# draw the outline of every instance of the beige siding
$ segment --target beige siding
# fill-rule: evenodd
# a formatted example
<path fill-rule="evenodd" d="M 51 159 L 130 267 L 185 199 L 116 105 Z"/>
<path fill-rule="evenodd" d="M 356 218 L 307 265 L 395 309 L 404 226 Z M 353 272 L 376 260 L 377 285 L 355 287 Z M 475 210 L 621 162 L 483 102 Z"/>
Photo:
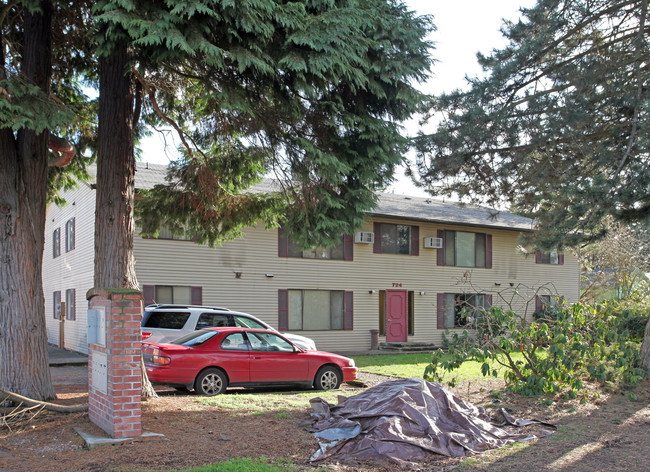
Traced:
<path fill-rule="evenodd" d="M 394 284 L 403 290 L 414 291 L 415 335 L 409 337 L 409 341 L 441 342 L 443 331 L 437 329 L 436 305 L 438 293 L 492 293 L 494 305 L 511 306 L 519 313 L 533 313 L 535 291 L 551 288 L 571 303 L 578 300 L 578 263 L 574 256 L 566 253 L 564 266 L 535 264 L 534 255 L 526 256 L 517 250 L 518 233 L 511 231 L 475 229 L 493 234 L 493 269 L 442 267 L 436 265 L 436 249 L 422 249 L 422 238 L 436 235 L 438 229 L 474 230 L 463 226 L 446 226 L 420 223 L 420 256 L 373 254 L 372 244 L 354 244 L 354 262 L 287 258 L 277 256 L 277 230 L 266 231 L 261 226 L 247 230 L 244 237 L 214 249 L 189 242 L 136 238 L 135 249 L 137 261 L 136 268 L 140 284 L 203 286 L 203 304 L 219 305 L 254 314 L 277 328 L 278 315 L 277 296 L 279 289 L 305 289 L 350 290 L 354 292 L 354 331 L 305 331 L 300 334 L 314 338 L 319 349 L 338 351 L 366 350 L 370 347 L 370 330 L 378 328 L 379 295 L 369 292 L 395 288 Z M 363 230 L 372 232 L 372 223 L 368 222 Z M 399 222 L 391 219 L 376 219 L 375 221 Z"/>
<path fill-rule="evenodd" d="M 64 302 L 67 289 L 76 289 L 76 320 L 65 320 L 64 327 L 65 333 L 65 348 L 87 354 L 87 307 L 86 292 L 93 286 L 94 251 L 95 192 L 82 182 L 76 191 L 62 193 L 67 202 L 62 208 L 52 204 L 48 207 L 45 231 L 45 245 L 43 263 L 43 287 L 45 299 L 45 312 L 48 335 L 48 342 L 59 345 L 60 321 L 53 319 L 53 291 L 61 291 L 61 298 Z M 75 249 L 69 252 L 65 251 L 65 237 L 66 221 L 75 217 Z M 57 228 L 61 228 L 61 255 L 53 259 L 53 231 Z"/>
<path fill-rule="evenodd" d="M 370 331 L 379 327 L 379 290 L 397 289 L 414 292 L 414 333 L 408 340 L 441 343 L 443 331 L 437 329 L 437 294 L 442 293 L 491 293 L 494 305 L 510 306 L 517 312 L 530 316 L 535 306 L 535 293 L 562 295 L 569 302 L 577 302 L 579 295 L 579 271 L 577 258 L 567 252 L 564 265 L 536 265 L 534 254 L 527 256 L 517 249 L 518 232 L 461 226 L 411 222 L 385 218 L 377 218 L 364 224 L 363 231 L 373 231 L 373 221 L 418 225 L 420 229 L 420 256 L 374 254 L 372 244 L 354 244 L 354 262 L 278 257 L 277 230 L 266 231 L 262 226 L 246 229 L 244 237 L 213 248 L 198 245 L 193 242 L 135 238 L 136 272 L 140 285 L 203 286 L 203 304 L 224 306 L 256 315 L 274 326 L 278 326 L 278 289 L 297 289 L 345 290 L 354 292 L 354 329 L 350 331 L 304 331 L 300 333 L 315 339 L 319 349 L 335 351 L 367 350 L 370 346 Z M 43 275 L 49 343 L 59 344 L 59 321 L 53 319 L 53 292 L 60 289 L 63 300 L 67 289 L 76 288 L 76 320 L 65 322 L 65 348 L 87 353 L 87 308 L 86 293 L 93 285 L 95 192 L 82 183 L 78 189 L 63 196 L 69 201 L 65 207 L 50 206 L 47 213 Z M 434 236 L 442 229 L 486 232 L 493 237 L 493 269 L 444 267 L 436 265 L 437 249 L 423 249 L 423 237 Z M 65 253 L 65 224 L 71 217 L 76 217 L 76 248 L 69 253 Z M 52 231 L 61 227 L 61 257 L 52 258 Z"/>

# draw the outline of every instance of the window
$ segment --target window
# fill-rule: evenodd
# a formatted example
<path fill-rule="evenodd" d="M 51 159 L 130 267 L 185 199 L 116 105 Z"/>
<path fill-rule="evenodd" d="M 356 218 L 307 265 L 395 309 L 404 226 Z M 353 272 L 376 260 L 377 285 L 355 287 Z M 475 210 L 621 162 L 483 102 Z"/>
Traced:
<path fill-rule="evenodd" d="M 279 330 L 353 330 L 353 293 L 342 291 L 312 290 L 279 290 Z"/>
<path fill-rule="evenodd" d="M 475 318 L 480 316 L 482 311 L 490 307 L 492 303 L 492 294 L 454 293 L 442 293 L 438 294 L 437 321 L 437 329 L 449 329 L 465 327 L 470 327 Z"/>
<path fill-rule="evenodd" d="M 544 252 L 539 249 L 536 253 L 536 264 L 541 264 L 564 265 L 564 255 L 560 253 L 555 249 L 548 252 Z"/>
<path fill-rule="evenodd" d="M 221 344 L 221 349 L 225 350 L 250 351 L 246 340 L 244 337 L 243 333 L 234 333 L 225 337 Z"/>
<path fill-rule="evenodd" d="M 240 327 L 246 328 L 263 329 L 268 329 L 271 327 L 263 325 L 255 320 L 246 317 L 240 316 L 233 316 L 234 320 L 235 326 Z"/>
<path fill-rule="evenodd" d="M 60 319 L 61 315 L 61 291 L 56 291 L 54 292 L 53 293 L 53 318 L 56 319 Z"/>
<path fill-rule="evenodd" d="M 223 327 L 232 326 L 228 318 L 228 315 L 219 313 L 201 313 L 199 317 L 196 325 L 196 329 L 200 329 L 210 327 Z"/>
<path fill-rule="evenodd" d="M 278 257 L 286 257 L 312 259 L 323 259 L 353 261 L 353 241 L 352 236 L 346 235 L 342 236 L 340 241 L 334 247 L 314 247 L 304 250 L 300 246 L 300 245 L 291 239 L 288 234 L 283 228 L 278 228 Z"/>
<path fill-rule="evenodd" d="M 419 227 L 407 225 L 386 223 L 374 223 L 375 242 L 373 248 L 373 253 L 412 255 L 419 256 Z"/>
<path fill-rule="evenodd" d="M 438 236 L 443 238 L 443 248 L 438 249 L 438 258 L 437 265 L 442 266 L 488 268 L 492 268 L 492 235 L 481 233 L 448 230 L 438 231 Z"/>
<path fill-rule="evenodd" d="M 66 311 L 65 315 L 67 320 L 76 320 L 76 289 L 67 289 L 66 292 L 66 304 L 65 309 Z"/>
<path fill-rule="evenodd" d="M 208 330 L 197 330 L 169 342 L 171 344 L 183 345 L 188 347 L 201 345 L 205 343 L 220 333 L 218 331 Z"/>
<path fill-rule="evenodd" d="M 153 304 L 167 304 L 198 305 L 202 305 L 202 287 L 158 285 L 143 285 L 143 297 L 145 306 Z"/>
<path fill-rule="evenodd" d="M 161 225 L 158 235 L 156 239 L 182 240 L 191 241 L 195 238 L 184 228 L 176 231 L 172 231 L 169 227 L 165 225 Z"/>
<path fill-rule="evenodd" d="M 53 258 L 59 257 L 61 253 L 61 247 L 60 243 L 61 239 L 61 230 L 62 229 L 58 228 L 53 231 Z"/>
<path fill-rule="evenodd" d="M 248 339 L 251 344 L 253 351 L 289 352 L 294 352 L 294 348 L 292 344 L 281 337 L 273 333 L 251 332 L 247 332 Z"/>
<path fill-rule="evenodd" d="M 564 298 L 548 294 L 543 295 L 535 295 L 535 310 L 534 314 L 535 320 L 544 317 L 550 314 L 558 307 L 563 304 Z"/>
<path fill-rule="evenodd" d="M 175 312 L 159 311 L 157 310 L 148 312 L 149 316 L 147 317 L 145 312 L 143 327 L 152 328 L 177 329 L 182 329 L 185 325 L 190 316 L 190 312 Z"/>
<path fill-rule="evenodd" d="M 75 249 L 75 217 L 66 222 L 66 253 L 74 249 Z"/>

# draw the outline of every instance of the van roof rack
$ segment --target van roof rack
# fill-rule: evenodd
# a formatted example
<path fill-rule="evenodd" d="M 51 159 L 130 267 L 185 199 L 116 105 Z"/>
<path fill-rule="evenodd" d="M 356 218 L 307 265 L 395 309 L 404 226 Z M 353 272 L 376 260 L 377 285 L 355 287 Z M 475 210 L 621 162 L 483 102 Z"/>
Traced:
<path fill-rule="evenodd" d="M 233 311 L 228 308 L 222 307 L 209 306 L 199 305 L 192 305 L 170 304 L 150 304 L 144 308 L 163 308 L 186 309 L 193 308 L 208 309 L 224 311 Z"/>

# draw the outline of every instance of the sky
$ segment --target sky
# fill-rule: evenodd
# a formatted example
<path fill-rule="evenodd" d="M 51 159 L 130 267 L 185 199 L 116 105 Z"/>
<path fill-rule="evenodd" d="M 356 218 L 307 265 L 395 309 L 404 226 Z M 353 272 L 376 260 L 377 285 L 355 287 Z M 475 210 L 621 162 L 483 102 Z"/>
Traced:
<path fill-rule="evenodd" d="M 418 86 L 424 93 L 437 94 L 465 87 L 465 76 L 474 77 L 482 72 L 476 61 L 476 52 L 489 53 L 492 49 L 503 47 L 506 43 L 499 30 L 504 18 L 515 21 L 519 16 L 519 7 L 532 7 L 536 3 L 532 0 L 406 0 L 407 7 L 421 14 L 433 15 L 437 30 L 428 38 L 436 44 L 432 56 L 437 61 L 432 68 L 432 77 L 425 83 Z M 175 155 L 178 142 L 171 133 L 166 133 L 164 140 L 158 133 L 142 142 L 142 161 L 166 165 Z M 403 169 L 397 170 L 395 183 L 386 191 L 413 196 L 426 196 L 426 192 L 416 187 L 403 174 Z M 415 135 L 418 129 L 417 120 L 405 124 L 408 134 Z"/>

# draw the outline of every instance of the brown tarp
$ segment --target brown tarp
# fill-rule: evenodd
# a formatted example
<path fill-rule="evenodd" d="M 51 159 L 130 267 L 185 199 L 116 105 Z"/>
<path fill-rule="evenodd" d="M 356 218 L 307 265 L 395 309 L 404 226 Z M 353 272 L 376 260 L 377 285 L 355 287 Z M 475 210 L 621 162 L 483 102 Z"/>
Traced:
<path fill-rule="evenodd" d="M 310 400 L 317 420 L 312 429 L 320 444 L 320 449 L 312 456 L 311 461 L 334 458 L 343 462 L 350 459 L 363 460 L 389 459 L 402 464 L 431 460 L 435 454 L 452 457 L 465 456 L 501 447 L 510 442 L 534 438 L 539 436 L 514 434 L 503 425 L 520 426 L 526 424 L 541 423 L 534 420 L 520 421 L 504 412 L 505 421 L 500 425 L 494 424 L 483 410 L 457 397 L 439 385 L 413 378 L 385 382 L 352 397 L 342 398 L 339 405 L 334 406 L 319 398 Z"/>

